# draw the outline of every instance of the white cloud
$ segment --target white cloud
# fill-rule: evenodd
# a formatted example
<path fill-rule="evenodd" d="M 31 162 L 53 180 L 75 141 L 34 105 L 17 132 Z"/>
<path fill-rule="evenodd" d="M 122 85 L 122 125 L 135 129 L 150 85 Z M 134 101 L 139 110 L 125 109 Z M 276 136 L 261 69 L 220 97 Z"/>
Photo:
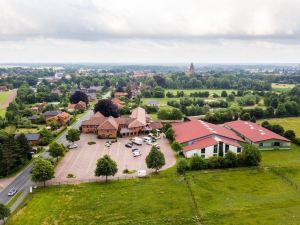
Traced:
<path fill-rule="evenodd" d="M 0 0 L 0 51 L 6 53 L 0 55 L 0 61 L 91 61 L 156 62 L 194 61 L 205 62 L 230 62 L 291 61 L 295 62 L 299 61 L 300 20 L 299 16 L 300 0 L 184 0 L 50 0 Z"/>

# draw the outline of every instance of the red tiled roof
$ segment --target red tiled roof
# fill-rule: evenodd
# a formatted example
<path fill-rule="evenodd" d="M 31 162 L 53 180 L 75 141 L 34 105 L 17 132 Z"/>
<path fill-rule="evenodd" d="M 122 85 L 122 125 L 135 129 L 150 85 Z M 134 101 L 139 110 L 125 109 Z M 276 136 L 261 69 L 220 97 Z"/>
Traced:
<path fill-rule="evenodd" d="M 114 118 L 112 117 L 108 117 L 103 123 L 99 125 L 98 129 L 102 129 L 109 130 L 111 129 L 116 130 L 118 129 L 118 125 Z"/>
<path fill-rule="evenodd" d="M 192 120 L 187 122 L 176 124 L 173 125 L 174 134 L 177 142 L 182 143 L 201 138 L 206 137 L 211 135 L 215 135 L 232 139 L 237 141 L 244 142 L 244 141 L 233 132 L 221 126 L 209 123 L 199 120 Z"/>
<path fill-rule="evenodd" d="M 278 140 L 285 141 L 289 142 L 290 140 L 275 133 L 255 123 L 253 123 L 248 121 L 244 121 L 238 120 L 236 121 L 228 122 L 224 124 L 226 126 L 232 129 L 238 133 L 244 136 L 253 142 L 257 142 L 262 141 L 273 139 Z"/>
<path fill-rule="evenodd" d="M 182 149 L 185 151 L 188 151 L 196 149 L 200 149 L 204 148 L 218 144 L 218 143 L 213 137 L 209 137 L 209 138 L 202 139 L 195 142 L 191 145 L 186 146 Z"/>

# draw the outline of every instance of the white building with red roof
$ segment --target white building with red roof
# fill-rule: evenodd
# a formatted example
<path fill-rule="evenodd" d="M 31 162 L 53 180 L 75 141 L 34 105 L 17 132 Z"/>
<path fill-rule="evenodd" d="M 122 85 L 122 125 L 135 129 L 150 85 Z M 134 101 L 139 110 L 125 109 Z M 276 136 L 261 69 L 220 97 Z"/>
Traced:
<path fill-rule="evenodd" d="M 232 131 L 227 129 L 222 126 L 209 123 L 199 120 L 192 120 L 190 121 L 173 125 L 174 135 L 177 142 L 183 145 L 183 152 L 186 157 L 189 158 L 196 154 L 204 158 L 208 158 L 214 156 L 223 156 L 229 151 L 236 153 L 241 153 L 242 149 L 241 143 L 246 142 Z"/>
<path fill-rule="evenodd" d="M 246 141 L 247 143 L 252 144 L 256 146 L 260 149 L 263 150 L 284 149 L 290 149 L 290 140 L 275 133 L 255 123 L 254 123 L 247 121 L 238 120 L 236 121 L 228 122 L 224 124 L 225 127 L 233 131 Z"/>

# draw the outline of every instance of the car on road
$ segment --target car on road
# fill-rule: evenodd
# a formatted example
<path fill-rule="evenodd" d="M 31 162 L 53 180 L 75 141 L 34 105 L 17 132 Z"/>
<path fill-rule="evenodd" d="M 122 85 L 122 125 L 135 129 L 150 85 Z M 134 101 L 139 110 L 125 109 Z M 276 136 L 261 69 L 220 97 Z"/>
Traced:
<path fill-rule="evenodd" d="M 15 188 L 13 188 L 8 192 L 8 196 L 13 196 L 17 193 L 17 189 Z"/>
<path fill-rule="evenodd" d="M 142 155 L 141 151 L 137 149 L 138 150 L 136 150 L 132 152 L 133 156 L 133 157 L 137 157 Z"/>
<path fill-rule="evenodd" d="M 76 144 L 72 144 L 74 145 L 68 145 L 68 147 L 67 145 L 68 149 L 74 149 L 78 147 L 78 145 Z"/>
<path fill-rule="evenodd" d="M 133 144 L 130 142 L 129 142 L 125 144 L 125 147 L 132 148 Z"/>

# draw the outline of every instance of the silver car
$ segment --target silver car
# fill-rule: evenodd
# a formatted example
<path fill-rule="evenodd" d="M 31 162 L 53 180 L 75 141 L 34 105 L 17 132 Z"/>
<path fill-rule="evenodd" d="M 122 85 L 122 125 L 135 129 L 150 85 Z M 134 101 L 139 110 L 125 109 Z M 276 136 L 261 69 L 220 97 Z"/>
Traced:
<path fill-rule="evenodd" d="M 17 189 L 13 188 L 8 192 L 8 196 L 12 196 L 16 194 L 17 193 Z"/>

